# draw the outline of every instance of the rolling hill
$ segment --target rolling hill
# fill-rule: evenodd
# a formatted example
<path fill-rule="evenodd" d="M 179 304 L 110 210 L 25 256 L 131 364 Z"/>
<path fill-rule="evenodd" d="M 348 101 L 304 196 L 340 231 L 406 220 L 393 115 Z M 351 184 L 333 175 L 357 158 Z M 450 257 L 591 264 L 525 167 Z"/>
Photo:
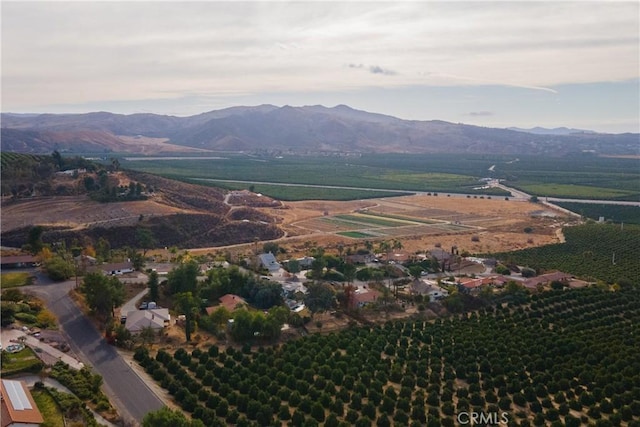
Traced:
<path fill-rule="evenodd" d="M 301 107 L 263 105 L 254 107 L 234 107 L 187 117 L 140 114 L 125 115 L 102 112 L 83 114 L 53 114 L 31 115 L 2 114 L 2 151 L 45 153 L 56 149 L 63 152 L 141 152 L 135 138 L 156 144 L 146 145 L 145 154 L 194 150 L 248 152 L 277 152 L 303 154 L 334 152 L 418 153 L 527 154 L 557 156 L 583 151 L 588 151 L 606 155 L 637 155 L 640 136 L 636 134 L 608 134 L 586 133 L 560 135 L 550 134 L 535 134 L 506 129 L 489 128 L 441 121 L 408 121 L 385 115 L 356 110 L 344 105 L 334 107 L 310 106 Z"/>

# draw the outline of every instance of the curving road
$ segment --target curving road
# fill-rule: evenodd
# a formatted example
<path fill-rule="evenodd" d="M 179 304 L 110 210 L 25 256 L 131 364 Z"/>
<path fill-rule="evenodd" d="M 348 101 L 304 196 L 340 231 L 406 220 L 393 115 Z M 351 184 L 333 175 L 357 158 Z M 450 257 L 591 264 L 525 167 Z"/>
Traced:
<path fill-rule="evenodd" d="M 146 413 L 162 408 L 164 404 L 122 358 L 114 347 L 108 344 L 92 323 L 81 311 L 69 295 L 69 291 L 75 286 L 75 280 L 58 283 L 53 282 L 41 273 L 36 273 L 38 285 L 24 287 L 44 298 L 47 306 L 58 318 L 60 327 L 68 337 L 69 343 L 76 355 L 89 365 L 103 377 L 104 390 L 124 420 L 129 422 L 133 421 L 140 423 Z"/>

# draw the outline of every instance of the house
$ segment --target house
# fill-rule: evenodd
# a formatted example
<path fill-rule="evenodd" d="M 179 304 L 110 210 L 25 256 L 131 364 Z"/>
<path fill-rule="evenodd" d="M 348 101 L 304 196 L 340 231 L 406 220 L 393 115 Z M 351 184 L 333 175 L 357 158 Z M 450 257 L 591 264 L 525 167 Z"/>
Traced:
<path fill-rule="evenodd" d="M 281 267 L 280 263 L 278 263 L 274 255 L 270 251 L 269 253 L 265 253 L 258 255 L 261 266 L 266 269 L 271 273 L 279 271 Z"/>
<path fill-rule="evenodd" d="M 33 398 L 24 381 L 19 381 L 2 379 L 0 382 L 0 406 L 1 408 L 0 427 L 20 426 L 23 427 L 33 427 L 38 426 L 44 422 L 42 415 L 37 407 Z"/>
<path fill-rule="evenodd" d="M 152 329 L 157 330 L 162 329 L 169 326 L 171 318 L 168 309 L 164 308 L 157 309 L 139 310 L 130 311 L 127 315 L 125 326 L 126 329 L 133 333 L 137 333 L 141 331 L 145 328 L 151 327 Z"/>
<path fill-rule="evenodd" d="M 453 256 L 452 254 L 446 251 L 441 248 L 435 248 L 431 250 L 430 249 L 429 253 L 431 257 L 436 259 L 439 263 L 446 262 L 450 262 L 450 260 Z"/>
<path fill-rule="evenodd" d="M 306 270 L 310 269 L 315 259 L 314 257 L 306 256 L 305 257 L 297 258 L 296 259 L 299 265 L 301 270 Z M 292 260 L 287 260 L 282 263 L 286 263 L 288 269 L 288 263 Z"/>
<path fill-rule="evenodd" d="M 81 265 L 95 265 L 97 262 L 97 258 L 86 255 L 80 255 L 75 257 L 74 258 L 74 263 Z"/>
<path fill-rule="evenodd" d="M 103 264 L 96 267 L 97 270 L 102 272 L 107 275 L 119 275 L 134 272 L 133 264 L 130 262 L 124 262 L 122 263 L 115 263 Z"/>
<path fill-rule="evenodd" d="M 435 282 L 428 280 L 427 281 L 421 280 L 411 282 L 410 289 L 412 293 L 421 295 L 428 296 L 430 302 L 434 302 L 447 297 L 449 294 L 447 290 L 438 286 Z"/>
<path fill-rule="evenodd" d="M 355 290 L 351 304 L 353 308 L 362 308 L 368 305 L 373 303 L 377 300 L 379 296 L 379 292 L 375 290 L 371 289 L 365 289 L 359 288 Z"/>
<path fill-rule="evenodd" d="M 346 258 L 346 262 L 354 264 L 365 264 L 373 262 L 376 262 L 377 260 L 374 254 L 368 253 L 366 254 L 357 254 L 347 255 Z"/>
<path fill-rule="evenodd" d="M 206 311 L 209 315 L 220 307 L 224 307 L 230 312 L 236 311 L 236 309 L 244 307 L 248 305 L 246 301 L 241 297 L 237 295 L 231 294 L 226 294 L 219 298 L 220 303 L 221 304 L 217 306 L 207 307 Z"/>
<path fill-rule="evenodd" d="M 555 272 L 549 273 L 526 279 L 522 283 L 525 288 L 530 289 L 536 289 L 540 285 L 545 285 L 555 281 L 564 282 L 568 286 L 572 278 L 573 277 L 569 274 L 557 271 Z"/>
<path fill-rule="evenodd" d="M 17 256 L 8 256 L 0 257 L 0 264 L 2 269 L 20 268 L 24 268 L 33 267 L 37 266 L 38 262 L 37 258 L 31 255 L 21 255 Z"/>
<path fill-rule="evenodd" d="M 468 290 L 473 292 L 478 290 L 486 283 L 483 283 L 483 278 L 475 278 L 461 277 L 463 278 L 459 278 L 458 283 Z"/>

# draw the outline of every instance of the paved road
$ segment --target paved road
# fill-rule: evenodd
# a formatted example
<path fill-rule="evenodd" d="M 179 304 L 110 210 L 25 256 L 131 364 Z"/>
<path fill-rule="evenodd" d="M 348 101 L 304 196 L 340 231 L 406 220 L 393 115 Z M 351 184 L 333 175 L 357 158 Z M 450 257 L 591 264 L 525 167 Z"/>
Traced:
<path fill-rule="evenodd" d="M 48 307 L 58 318 L 60 326 L 69 339 L 69 343 L 78 357 L 82 359 L 85 364 L 92 366 L 103 378 L 105 391 L 124 419 L 140 422 L 146 413 L 159 409 L 163 406 L 162 402 L 140 378 L 132 371 L 130 366 L 122 358 L 113 346 L 106 343 L 101 334 L 80 310 L 67 293 L 75 286 L 75 281 L 69 281 L 61 283 L 53 283 L 44 275 L 37 273 L 38 285 L 25 287 L 44 298 Z"/>

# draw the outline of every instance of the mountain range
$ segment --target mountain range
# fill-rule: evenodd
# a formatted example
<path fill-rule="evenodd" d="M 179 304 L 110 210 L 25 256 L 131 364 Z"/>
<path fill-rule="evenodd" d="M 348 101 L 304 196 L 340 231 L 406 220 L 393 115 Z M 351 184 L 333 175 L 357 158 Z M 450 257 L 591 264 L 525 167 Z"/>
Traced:
<path fill-rule="evenodd" d="M 268 152 L 302 154 L 325 153 L 443 153 L 562 155 L 586 151 L 604 155 L 638 155 L 640 134 L 604 134 L 584 132 L 566 132 L 544 133 L 521 130 L 490 128 L 435 120 L 429 121 L 404 120 L 390 116 L 357 110 L 344 105 L 328 108 L 320 105 L 300 107 L 261 105 L 252 107 L 233 107 L 186 117 L 146 114 L 123 115 L 104 112 L 81 114 L 52 114 L 28 115 L 5 113 L 1 115 L 2 150 L 31 153 L 49 153 L 53 151 L 84 153 L 132 153 L 155 154 L 202 151 L 253 152 Z"/>

